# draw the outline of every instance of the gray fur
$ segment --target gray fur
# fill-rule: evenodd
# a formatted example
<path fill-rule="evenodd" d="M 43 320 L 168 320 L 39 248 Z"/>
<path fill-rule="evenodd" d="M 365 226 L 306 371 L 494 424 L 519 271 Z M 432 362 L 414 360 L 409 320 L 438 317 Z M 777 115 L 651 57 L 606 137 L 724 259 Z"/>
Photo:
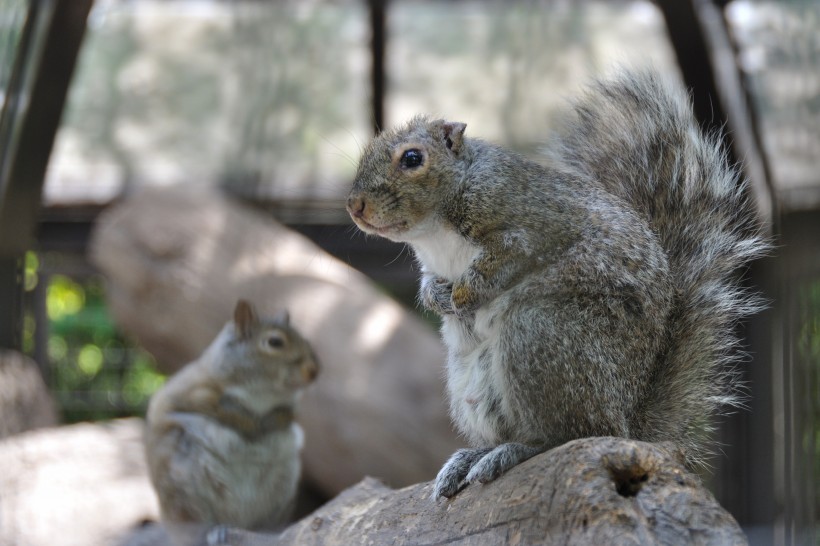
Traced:
<path fill-rule="evenodd" d="M 466 472 L 457 453 L 439 474 L 437 492 L 450 497 L 462 481 L 486 481 L 535 453 L 580 437 L 609 435 L 651 441 L 674 441 L 693 465 L 707 456 L 709 423 L 721 405 L 738 405 L 736 382 L 730 369 L 737 353 L 732 329 L 738 319 L 761 308 L 759 301 L 737 286 L 735 270 L 769 248 L 758 234 L 736 171 L 729 167 L 716 137 L 703 134 L 693 117 L 688 97 L 649 72 L 622 74 L 617 80 L 595 83 L 575 104 L 563 130 L 549 145 L 542 165 L 483 141 L 462 137 L 463 125 L 417 116 L 403 128 L 381 134 L 365 149 L 347 206 L 362 230 L 411 244 L 422 266 L 420 302 L 443 317 L 442 333 L 449 350 L 447 373 L 451 413 L 458 428 L 473 445 L 488 451 L 470 465 L 481 470 Z M 402 150 L 422 150 L 424 165 L 408 168 L 402 164 Z"/>

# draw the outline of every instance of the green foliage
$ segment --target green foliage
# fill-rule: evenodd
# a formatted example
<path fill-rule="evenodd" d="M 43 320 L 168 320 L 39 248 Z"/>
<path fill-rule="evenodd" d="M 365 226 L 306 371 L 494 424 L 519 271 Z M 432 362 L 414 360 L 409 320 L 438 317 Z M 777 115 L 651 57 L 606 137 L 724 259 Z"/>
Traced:
<path fill-rule="evenodd" d="M 156 371 L 153 357 L 127 339 L 117 330 L 106 309 L 104 298 L 104 286 L 100 278 L 78 281 L 62 275 L 52 275 L 46 290 L 46 309 L 48 320 L 47 353 L 51 369 L 50 386 L 60 405 L 65 423 L 143 414 L 149 397 L 163 384 L 164 377 Z M 33 290 L 39 281 L 37 273 L 38 257 L 30 252 L 26 261 L 26 290 Z M 33 346 L 33 324 L 26 328 L 27 346 Z"/>

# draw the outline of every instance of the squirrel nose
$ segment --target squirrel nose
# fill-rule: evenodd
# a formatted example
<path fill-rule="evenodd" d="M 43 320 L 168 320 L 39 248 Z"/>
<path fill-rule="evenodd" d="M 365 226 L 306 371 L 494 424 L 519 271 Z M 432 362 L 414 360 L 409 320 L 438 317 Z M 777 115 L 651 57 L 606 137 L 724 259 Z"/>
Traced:
<path fill-rule="evenodd" d="M 353 216 L 357 218 L 361 218 L 364 214 L 366 206 L 366 202 L 362 197 L 356 196 L 352 196 L 348 198 L 346 206 L 349 213 Z"/>
<path fill-rule="evenodd" d="M 306 374 L 306 379 L 309 381 L 314 381 L 318 374 L 318 370 L 316 367 L 312 367 L 307 369 Z"/>
<path fill-rule="evenodd" d="M 303 379 L 307 382 L 312 382 L 317 376 L 319 372 L 319 363 L 317 358 L 316 359 L 315 354 L 304 363 L 302 367 L 302 371 Z"/>

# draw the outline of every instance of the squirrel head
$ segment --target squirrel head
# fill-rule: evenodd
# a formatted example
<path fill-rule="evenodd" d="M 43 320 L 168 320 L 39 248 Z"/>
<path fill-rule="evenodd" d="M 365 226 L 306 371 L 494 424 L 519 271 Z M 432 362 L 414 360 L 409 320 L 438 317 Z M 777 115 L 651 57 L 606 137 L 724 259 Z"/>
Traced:
<path fill-rule="evenodd" d="M 288 312 L 283 311 L 271 318 L 260 317 L 252 304 L 240 298 L 235 307 L 233 320 L 226 326 L 225 333 L 228 337 L 227 344 L 232 357 L 220 372 L 230 375 L 231 382 L 240 383 L 258 382 L 262 386 L 275 390 L 294 391 L 304 388 L 316 378 L 319 370 L 318 360 L 308 342 L 290 325 Z"/>
<path fill-rule="evenodd" d="M 359 163 L 355 180 L 346 203 L 347 210 L 358 227 L 367 233 L 379 235 L 396 241 L 409 242 L 422 233 L 439 206 L 447 200 L 442 198 L 453 189 L 454 183 L 462 178 L 461 174 L 466 167 L 464 132 L 467 124 L 417 116 L 400 129 L 384 132 L 373 139 L 366 148 Z"/>

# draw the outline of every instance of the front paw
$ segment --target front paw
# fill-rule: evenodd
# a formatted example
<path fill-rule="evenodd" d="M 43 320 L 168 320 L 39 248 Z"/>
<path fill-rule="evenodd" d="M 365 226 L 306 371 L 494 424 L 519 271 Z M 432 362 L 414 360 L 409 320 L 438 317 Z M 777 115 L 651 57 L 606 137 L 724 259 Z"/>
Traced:
<path fill-rule="evenodd" d="M 451 306 L 453 313 L 462 318 L 468 317 L 474 314 L 480 303 L 477 291 L 470 286 L 466 282 L 458 281 L 452 285 L 452 299 Z"/>
<path fill-rule="evenodd" d="M 454 314 L 452 303 L 452 283 L 443 278 L 431 275 L 425 275 L 422 279 L 420 290 L 420 299 L 423 306 L 428 309 L 441 315 L 449 315 Z"/>

